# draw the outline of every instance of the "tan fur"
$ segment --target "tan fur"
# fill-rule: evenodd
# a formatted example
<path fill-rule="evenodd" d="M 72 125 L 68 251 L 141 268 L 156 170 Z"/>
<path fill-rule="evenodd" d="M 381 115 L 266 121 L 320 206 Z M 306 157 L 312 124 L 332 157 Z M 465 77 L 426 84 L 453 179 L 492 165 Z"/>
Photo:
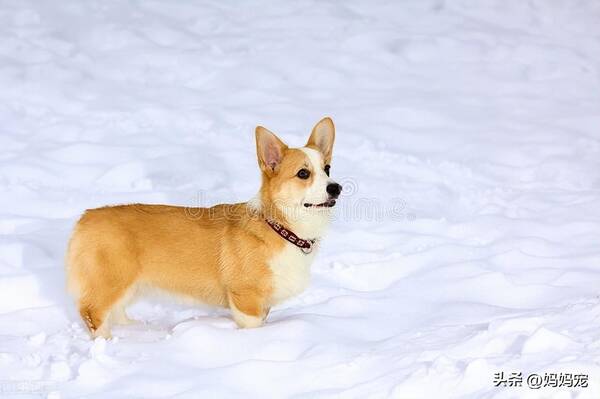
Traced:
<path fill-rule="evenodd" d="M 265 218 L 272 218 L 293 229 L 297 223 L 283 210 L 297 207 L 298 198 L 311 185 L 312 179 L 302 180 L 297 178 L 296 173 L 301 167 L 311 168 L 307 155 L 298 149 L 291 149 L 264 128 L 258 127 L 257 132 L 257 150 L 263 181 L 256 203 L 223 204 L 208 208 L 190 208 L 161 205 L 136 204 L 105 207 L 86 211 L 76 225 L 67 251 L 67 276 L 69 290 L 75 299 L 81 316 L 93 335 L 110 337 L 110 322 L 123 323 L 129 322 L 124 309 L 143 287 L 153 287 L 178 295 L 213 305 L 229 307 L 238 326 L 245 328 L 262 325 L 272 305 L 286 298 L 279 294 L 273 296 L 282 272 L 281 259 L 306 259 L 299 249 L 286 242 L 265 223 Z M 328 210 L 314 210 L 324 214 L 315 218 L 327 218 Z M 319 124 L 332 123 L 327 117 Z M 296 289 L 281 288 L 296 294 Z M 310 148 L 317 148 L 309 139 Z"/>

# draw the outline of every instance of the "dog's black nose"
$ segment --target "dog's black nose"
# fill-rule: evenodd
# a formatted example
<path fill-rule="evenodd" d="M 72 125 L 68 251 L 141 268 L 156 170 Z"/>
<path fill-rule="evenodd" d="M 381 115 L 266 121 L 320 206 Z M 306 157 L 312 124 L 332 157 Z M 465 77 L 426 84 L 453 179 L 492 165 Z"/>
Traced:
<path fill-rule="evenodd" d="M 332 197 L 335 198 L 333 199 L 338 198 L 342 190 L 342 186 L 340 184 L 336 183 L 329 183 L 326 188 L 327 193 Z"/>

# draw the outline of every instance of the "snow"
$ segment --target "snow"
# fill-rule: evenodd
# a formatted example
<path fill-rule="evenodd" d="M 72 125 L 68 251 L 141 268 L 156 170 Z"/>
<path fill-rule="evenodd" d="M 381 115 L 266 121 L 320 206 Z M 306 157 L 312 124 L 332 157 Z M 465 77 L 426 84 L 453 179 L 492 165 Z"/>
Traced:
<path fill-rule="evenodd" d="M 64 398 L 332 397 L 351 398 L 596 398 L 600 396 L 600 79 L 600 5 L 597 1 L 439 0 L 388 2 L 238 2 L 76 1 L 49 2 L 4 0 L 0 10 L 0 396 Z M 71 228 L 83 209 L 109 204 L 139 202 L 199 205 L 248 200 L 260 184 L 252 132 L 258 123 L 270 128 L 291 145 L 303 145 L 314 123 L 327 114 L 338 126 L 332 174 L 345 188 L 332 228 L 314 264 L 311 283 L 306 292 L 273 309 L 264 328 L 238 331 L 226 311 L 151 299 L 134 305 L 128 313 L 140 323 L 115 329 L 115 340 L 90 340 L 65 290 L 63 256 Z M 590 377 L 588 388 L 493 387 L 494 372 L 583 373 Z"/>

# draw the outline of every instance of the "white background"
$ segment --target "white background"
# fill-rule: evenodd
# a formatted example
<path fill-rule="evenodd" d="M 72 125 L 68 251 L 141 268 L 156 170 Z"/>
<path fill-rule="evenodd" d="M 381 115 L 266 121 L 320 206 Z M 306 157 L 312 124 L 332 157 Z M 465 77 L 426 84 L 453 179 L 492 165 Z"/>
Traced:
<path fill-rule="evenodd" d="M 41 1 L 0 1 L 0 395 L 108 398 L 290 397 L 393 398 L 591 398 L 600 396 L 600 5 L 599 1 L 470 0 L 342 2 L 301 0 L 293 2 Z M 107 204 L 139 202 L 191 205 L 248 200 L 258 190 L 259 176 L 254 150 L 254 126 L 262 123 L 292 145 L 303 145 L 314 123 L 329 114 L 338 128 L 331 175 L 352 189 L 340 200 L 335 221 L 313 268 L 313 280 L 307 292 L 274 309 L 264 329 L 238 331 L 226 311 L 171 304 L 163 299 L 143 302 L 129 309 L 138 325 L 115 329 L 116 340 L 91 342 L 65 292 L 63 258 L 70 230 L 82 210 Z M 588 389 L 495 388 L 492 377 L 499 371 L 531 373 L 562 372 L 590 374 Z"/>

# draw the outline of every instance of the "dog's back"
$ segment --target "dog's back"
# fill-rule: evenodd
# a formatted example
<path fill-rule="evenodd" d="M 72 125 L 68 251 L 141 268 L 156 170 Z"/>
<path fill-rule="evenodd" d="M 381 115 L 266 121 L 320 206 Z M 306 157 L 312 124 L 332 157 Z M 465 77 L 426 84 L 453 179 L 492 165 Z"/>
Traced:
<path fill-rule="evenodd" d="M 111 314 L 115 322 L 127 321 L 123 309 L 141 287 L 153 287 L 210 304 L 226 306 L 228 299 L 224 283 L 233 278 L 235 269 L 228 266 L 237 251 L 250 247 L 254 257 L 261 249 L 260 241 L 252 232 L 252 222 L 246 212 L 245 204 L 221 205 L 211 208 L 189 208 L 169 206 L 132 204 L 88 210 L 77 223 L 67 252 L 67 274 L 69 290 L 77 301 L 80 313 L 90 329 L 95 332 Z M 261 276 L 246 270 L 247 279 L 261 280 Z M 260 274 L 269 274 L 265 267 Z M 104 330 L 96 334 L 108 335 Z"/>

